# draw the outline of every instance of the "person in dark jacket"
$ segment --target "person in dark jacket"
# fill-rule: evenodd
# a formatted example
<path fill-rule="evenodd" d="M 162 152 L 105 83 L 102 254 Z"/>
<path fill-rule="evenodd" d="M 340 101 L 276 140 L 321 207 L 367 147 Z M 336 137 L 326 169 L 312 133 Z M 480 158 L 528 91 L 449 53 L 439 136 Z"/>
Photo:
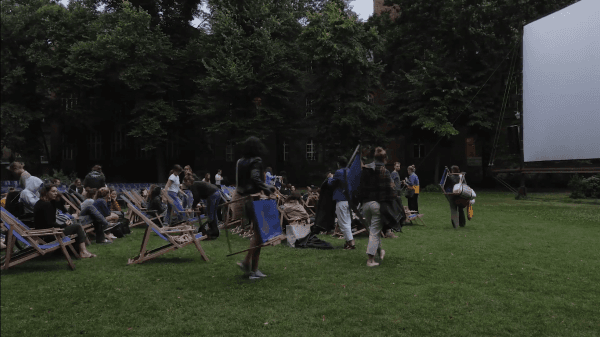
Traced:
<path fill-rule="evenodd" d="M 54 203 L 58 200 L 58 188 L 53 184 L 48 184 L 43 187 L 40 192 L 40 200 L 34 205 L 34 229 L 40 229 L 61 228 L 66 236 L 77 234 L 75 241 L 78 246 L 80 254 L 82 258 L 89 258 L 96 257 L 96 255 L 90 253 L 85 246 L 86 234 L 81 225 L 77 224 L 74 224 L 69 220 L 62 226 L 56 223 L 56 212 L 57 210 Z M 56 240 L 53 236 L 50 240 Z"/>
<path fill-rule="evenodd" d="M 336 188 L 333 193 L 333 199 L 336 203 L 336 214 L 338 222 L 337 223 L 345 238 L 346 242 L 344 249 L 350 250 L 356 248 L 352 233 L 351 224 L 352 218 L 348 201 L 346 194 L 347 194 L 347 178 L 349 169 L 346 167 L 348 162 L 347 157 L 340 156 L 338 159 L 338 165 L 339 169 L 332 176 L 331 172 L 328 177 L 328 185 Z"/>
<path fill-rule="evenodd" d="M 99 189 L 106 186 L 106 180 L 104 175 L 102 172 L 102 167 L 99 165 L 95 165 L 89 173 L 85 176 L 84 180 L 83 185 L 86 190 L 93 188 Z"/>
<path fill-rule="evenodd" d="M 161 194 L 162 190 L 161 187 L 155 186 L 151 191 L 148 199 L 149 201 L 148 205 L 148 209 L 149 213 L 155 217 L 160 217 L 168 209 L 164 204 Z M 158 219 L 154 219 L 153 222 L 160 227 L 163 227 Z"/>
<path fill-rule="evenodd" d="M 395 185 L 391 179 L 389 171 L 385 168 L 386 152 L 380 147 L 376 147 L 374 157 L 374 162 L 366 165 L 362 169 L 359 193 L 362 203 L 362 211 L 368 226 L 369 234 L 369 242 L 367 248 L 367 253 L 368 257 L 367 266 L 372 267 L 380 265 L 373 260 L 378 251 L 382 261 L 386 253 L 381 246 L 381 239 L 380 235 L 382 230 L 381 212 L 380 205 L 381 202 L 393 200 L 397 195 Z"/>
<path fill-rule="evenodd" d="M 82 179 L 76 178 L 74 182 L 69 187 L 69 188 L 68 192 L 71 193 L 76 192 L 80 194 L 83 194 L 84 190 L 81 180 Z"/>
<path fill-rule="evenodd" d="M 237 178 L 237 182 L 236 193 L 241 197 L 248 196 L 263 191 L 267 196 L 275 191 L 275 187 L 266 185 L 264 181 L 265 174 L 261 157 L 266 156 L 266 149 L 263 143 L 256 137 L 250 137 L 243 143 L 243 157 L 239 159 L 236 166 Z M 258 268 L 261 248 L 256 246 L 261 244 L 260 232 L 257 224 L 254 219 L 253 202 L 251 199 L 245 202 L 244 209 L 245 215 L 252 223 L 254 235 L 250 243 L 250 247 L 255 247 L 249 250 L 244 260 L 238 263 L 239 266 L 250 279 L 256 279 L 266 277 Z"/>
<path fill-rule="evenodd" d="M 208 206 L 207 215 L 209 220 L 208 223 L 208 231 L 205 232 L 208 236 L 208 239 L 215 239 L 219 237 L 218 221 L 217 216 L 217 207 L 221 198 L 220 189 L 215 185 L 202 181 L 194 181 L 193 175 L 187 175 L 184 179 L 184 186 L 190 190 L 193 196 L 193 200 L 192 204 L 194 209 L 202 199 L 206 199 L 208 202 Z"/>

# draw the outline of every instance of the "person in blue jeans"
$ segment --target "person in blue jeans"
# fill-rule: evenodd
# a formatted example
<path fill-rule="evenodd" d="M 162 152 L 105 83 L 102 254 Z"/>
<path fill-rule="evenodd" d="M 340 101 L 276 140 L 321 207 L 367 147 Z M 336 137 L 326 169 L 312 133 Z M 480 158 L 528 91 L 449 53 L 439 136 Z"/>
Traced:
<path fill-rule="evenodd" d="M 175 214 L 173 218 L 171 218 L 172 208 L 170 202 L 167 207 L 167 211 L 166 215 L 164 219 L 166 224 L 172 224 L 170 223 L 180 222 L 185 220 L 185 215 L 179 211 L 184 210 L 182 203 L 178 196 L 180 189 L 180 183 L 179 176 L 183 170 L 180 165 L 176 164 L 170 172 L 170 175 L 166 184 L 165 189 L 171 198 L 176 209 Z"/>

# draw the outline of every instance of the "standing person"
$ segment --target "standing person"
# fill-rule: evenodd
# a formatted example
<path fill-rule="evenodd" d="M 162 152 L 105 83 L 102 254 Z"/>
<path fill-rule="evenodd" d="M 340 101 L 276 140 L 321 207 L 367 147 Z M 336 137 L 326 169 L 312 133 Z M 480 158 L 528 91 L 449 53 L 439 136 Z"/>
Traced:
<path fill-rule="evenodd" d="M 179 176 L 183 170 L 180 165 L 176 164 L 170 172 L 170 177 L 169 175 L 168 181 L 165 186 L 168 194 L 171 198 L 178 209 L 183 209 L 182 203 L 178 196 L 178 193 L 180 189 L 180 183 Z M 184 215 L 179 212 L 175 212 L 175 219 L 171 219 L 172 207 L 170 203 L 167 206 L 167 213 L 165 216 L 165 224 L 171 224 L 172 220 L 179 221 L 184 221 Z"/>
<path fill-rule="evenodd" d="M 208 224 L 208 231 L 204 231 L 207 235 L 209 240 L 218 238 L 219 234 L 217 214 L 217 210 L 218 204 L 221 198 L 220 189 L 214 185 L 203 181 L 195 182 L 191 176 L 187 175 L 184 179 L 184 184 L 191 192 L 193 196 L 193 201 L 192 205 L 195 209 L 201 199 L 206 199 L 208 203 L 207 208 Z"/>
<path fill-rule="evenodd" d="M 418 198 L 420 189 L 418 176 L 415 173 L 416 169 L 414 165 L 412 165 L 407 168 L 409 175 L 406 180 L 407 190 L 408 208 L 411 210 L 418 212 Z"/>
<path fill-rule="evenodd" d="M 99 165 L 95 165 L 89 173 L 84 177 L 83 185 L 86 190 L 93 189 L 91 188 L 99 189 L 106 186 L 106 180 L 104 175 L 102 172 L 102 167 Z"/>
<path fill-rule="evenodd" d="M 24 164 L 21 162 L 14 161 L 6 168 L 9 170 L 14 173 L 19 181 L 19 186 L 20 184 L 21 188 L 25 189 L 26 185 L 26 180 L 31 177 L 31 174 L 25 170 L 24 169 Z"/>
<path fill-rule="evenodd" d="M 239 197 L 243 197 L 263 191 L 267 196 L 275 191 L 275 187 L 266 185 L 263 179 L 264 175 L 264 171 L 261 157 L 266 156 L 266 149 L 263 143 L 256 137 L 250 137 L 243 143 L 243 156 L 238 161 L 236 165 L 236 170 L 237 174 L 236 179 L 237 185 L 236 192 Z M 259 246 L 261 242 L 260 232 L 258 226 L 254 219 L 253 202 L 251 199 L 245 202 L 244 209 L 245 215 L 252 223 L 254 235 L 250 244 L 251 249 L 248 252 L 244 260 L 238 263 L 243 272 L 251 279 L 256 279 L 267 276 L 258 270 L 258 266 L 261 248 Z"/>
<path fill-rule="evenodd" d="M 344 249 L 351 250 L 356 248 L 352 233 L 351 224 L 352 216 L 351 218 L 350 208 L 345 193 L 347 190 L 347 177 L 349 173 L 349 169 L 346 167 L 348 161 L 346 157 L 340 156 L 338 159 L 338 170 L 333 174 L 329 173 L 328 178 L 328 185 L 336 188 L 333 193 L 333 199 L 336 203 L 336 214 L 339 227 L 343 234 L 346 242 Z"/>
<path fill-rule="evenodd" d="M 449 203 L 451 212 L 451 223 L 454 228 L 463 227 L 466 225 L 466 222 L 464 210 L 466 204 L 459 201 L 461 200 L 465 200 L 455 195 L 445 195 Z M 445 185 L 446 193 L 452 193 L 453 186 L 460 183 L 460 175 L 453 174 L 448 176 L 449 184 Z M 451 173 L 460 173 L 460 168 L 457 165 L 451 166 Z M 466 184 L 466 180 L 463 180 L 464 184 Z"/>
<path fill-rule="evenodd" d="M 52 203 L 58 199 L 58 190 L 55 185 L 49 184 L 41 188 L 40 199 L 35 205 L 34 210 L 34 228 L 39 230 L 39 229 L 62 228 L 64 235 L 68 236 L 72 234 L 77 234 L 75 241 L 78 246 L 80 254 L 82 258 L 89 258 L 96 257 L 96 255 L 90 253 L 85 246 L 86 234 L 81 225 L 77 224 L 72 224 L 70 220 L 69 220 L 62 226 L 56 223 L 56 206 Z"/>
<path fill-rule="evenodd" d="M 402 182 L 400 178 L 400 174 L 401 164 L 400 162 L 395 162 L 394 165 L 394 170 L 395 171 L 391 172 L 391 179 L 393 180 L 396 187 L 397 192 L 400 193 L 401 189 Z"/>
<path fill-rule="evenodd" d="M 215 176 L 215 185 L 220 188 L 221 188 L 221 182 L 223 179 L 221 175 L 222 174 L 222 170 L 220 169 L 218 169 L 218 171 L 216 175 Z"/>
<path fill-rule="evenodd" d="M 193 177 L 194 181 L 196 181 L 200 180 L 196 174 L 194 174 L 192 169 L 190 165 L 186 165 L 183 172 L 185 178 L 185 175 L 191 175 Z"/>
<path fill-rule="evenodd" d="M 373 267 L 379 265 L 374 259 L 375 255 L 379 252 L 380 259 L 384 260 L 385 252 L 381 246 L 381 236 L 382 226 L 380 204 L 382 202 L 391 200 L 397 196 L 395 186 L 391 178 L 389 171 L 385 168 L 386 152 L 380 147 L 376 147 L 373 162 L 364 166 L 362 170 L 360 186 L 360 195 L 362 203 L 362 211 L 368 226 L 369 234 L 369 242 L 367 248 L 367 256 L 368 254 L 367 267 Z"/>

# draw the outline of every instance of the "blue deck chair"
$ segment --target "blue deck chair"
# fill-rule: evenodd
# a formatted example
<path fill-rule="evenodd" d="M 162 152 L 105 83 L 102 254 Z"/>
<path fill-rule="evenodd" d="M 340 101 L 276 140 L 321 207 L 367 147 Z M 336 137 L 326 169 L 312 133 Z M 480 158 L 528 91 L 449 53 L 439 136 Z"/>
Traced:
<path fill-rule="evenodd" d="M 68 246 L 78 259 L 79 255 L 72 245 L 75 241 L 69 237 L 64 235 L 63 231 L 57 228 L 38 230 L 31 229 L 1 206 L 0 208 L 0 215 L 5 227 L 9 230 L 6 241 L 7 250 L 2 262 L 2 269 L 6 270 L 13 266 L 17 265 L 36 257 L 41 256 L 59 249 L 61 249 L 71 269 L 76 269 L 67 250 Z M 13 252 L 17 240 L 27 247 L 15 254 Z M 53 236 L 57 239 L 49 243 L 43 242 L 42 237 Z"/>
<path fill-rule="evenodd" d="M 206 239 L 201 233 L 197 233 L 193 230 L 164 227 L 163 229 L 159 227 L 145 215 L 145 213 L 139 210 L 134 204 L 128 203 L 131 211 L 144 222 L 147 226 L 143 239 L 139 255 L 133 258 L 128 260 L 128 265 L 131 264 L 142 263 L 157 257 L 168 252 L 182 248 L 193 243 L 196 247 L 204 261 L 208 261 L 208 257 L 201 246 L 199 241 Z M 146 250 L 152 231 L 161 239 L 168 242 L 168 244 L 152 250 Z M 182 238 L 177 237 L 181 235 L 186 235 Z"/>

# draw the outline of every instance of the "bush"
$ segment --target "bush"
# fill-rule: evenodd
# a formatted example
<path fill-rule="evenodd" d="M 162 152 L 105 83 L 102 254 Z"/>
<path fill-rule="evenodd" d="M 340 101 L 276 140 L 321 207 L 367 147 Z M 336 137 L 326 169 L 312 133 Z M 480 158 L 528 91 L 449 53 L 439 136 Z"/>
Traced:
<path fill-rule="evenodd" d="M 61 184 L 66 185 L 68 186 L 75 178 L 76 176 L 74 172 L 69 176 L 68 176 L 61 170 L 56 171 L 58 170 L 53 169 L 53 174 L 51 175 L 41 175 L 40 179 L 45 182 L 50 181 L 54 178 L 58 178 L 61 182 Z"/>
<path fill-rule="evenodd" d="M 570 198 L 576 199 L 585 198 L 600 198 L 600 175 L 593 176 L 588 178 L 583 178 L 575 174 L 571 179 L 568 186 L 572 189 L 571 193 Z"/>
<path fill-rule="evenodd" d="M 421 190 L 424 192 L 439 192 L 441 191 L 439 185 L 433 184 L 429 184 L 431 185 L 428 185 L 424 188 Z"/>

